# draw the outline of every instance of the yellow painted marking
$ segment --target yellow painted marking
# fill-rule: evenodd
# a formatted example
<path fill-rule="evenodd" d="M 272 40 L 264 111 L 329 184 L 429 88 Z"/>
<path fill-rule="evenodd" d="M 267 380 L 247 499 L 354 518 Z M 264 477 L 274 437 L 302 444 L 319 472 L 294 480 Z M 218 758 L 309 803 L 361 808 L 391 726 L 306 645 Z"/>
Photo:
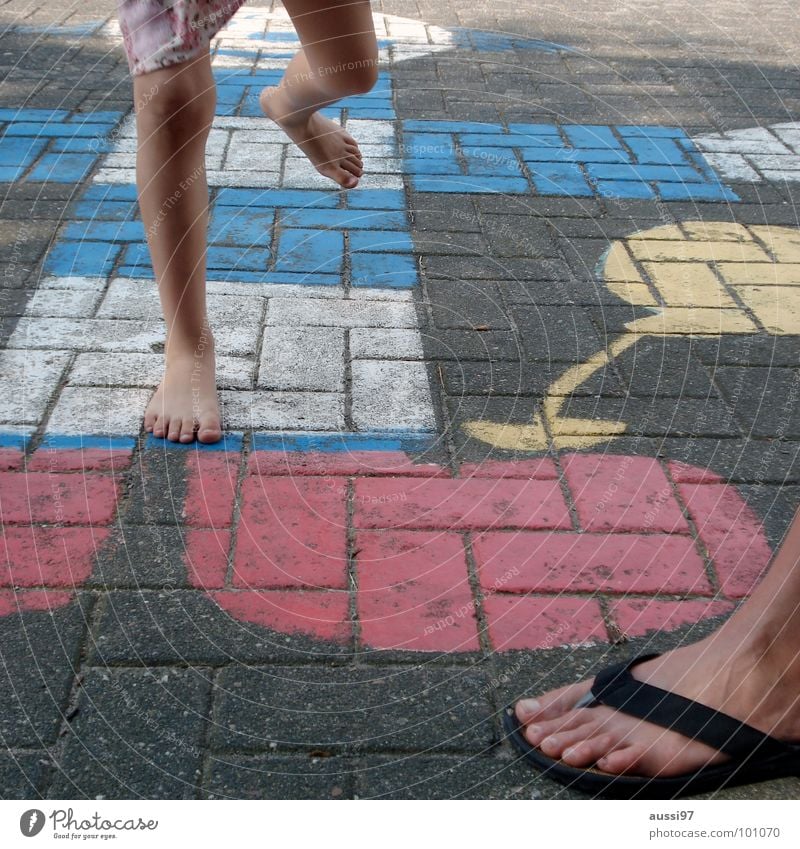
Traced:
<path fill-rule="evenodd" d="M 716 270 L 770 335 L 800 335 L 800 231 L 788 228 L 761 226 L 746 227 L 722 222 L 683 222 L 688 239 L 676 225 L 663 225 L 613 243 L 606 255 L 602 275 L 610 291 L 634 306 L 650 307 L 652 313 L 629 322 L 621 335 L 612 340 L 606 349 L 569 368 L 551 383 L 540 409 L 529 424 L 497 423 L 473 420 L 462 427 L 472 437 L 503 449 L 541 451 L 551 445 L 557 449 L 583 449 L 595 446 L 627 432 L 625 422 L 564 416 L 561 409 L 579 386 L 644 336 L 714 336 L 759 333 L 759 329 L 717 278 Z M 632 253 L 643 265 L 652 287 L 659 293 L 660 304 L 630 258 Z M 778 261 L 774 261 L 753 238 L 761 239 Z"/>
<path fill-rule="evenodd" d="M 734 286 L 746 285 L 785 286 L 800 286 L 800 263 L 769 263 L 756 264 L 728 263 L 720 263 L 717 268 L 727 284 Z"/>
<path fill-rule="evenodd" d="M 685 306 L 731 308 L 736 308 L 737 304 L 724 288 L 712 270 L 706 264 L 695 262 L 681 262 L 657 263 L 645 262 L 644 268 L 666 303 L 672 306 Z"/>

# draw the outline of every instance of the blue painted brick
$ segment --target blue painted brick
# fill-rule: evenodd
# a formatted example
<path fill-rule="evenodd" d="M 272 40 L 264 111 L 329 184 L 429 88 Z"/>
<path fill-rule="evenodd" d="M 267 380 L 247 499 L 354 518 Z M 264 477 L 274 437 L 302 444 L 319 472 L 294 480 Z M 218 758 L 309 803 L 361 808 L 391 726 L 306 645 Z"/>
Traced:
<path fill-rule="evenodd" d="M 660 196 L 664 200 L 723 201 L 731 201 L 735 202 L 739 200 L 738 195 L 730 189 L 720 184 L 715 183 L 697 184 L 665 183 L 657 183 L 656 187 Z"/>
<path fill-rule="evenodd" d="M 264 189 L 252 188 L 226 188 L 219 189 L 214 201 L 215 206 L 254 207 L 276 208 L 283 207 L 308 208 L 328 208 L 338 206 L 339 200 L 338 193 L 317 191 Z"/>
<path fill-rule="evenodd" d="M 69 123 L 107 123 L 112 125 L 117 123 L 122 117 L 124 113 L 117 111 L 95 111 L 93 112 L 86 112 L 76 113 L 66 119 Z"/>
<path fill-rule="evenodd" d="M 536 137 L 551 136 L 559 137 L 560 144 L 560 138 L 558 129 L 554 124 L 530 123 L 511 123 L 508 130 L 513 133 Z"/>
<path fill-rule="evenodd" d="M 520 136 L 512 134 L 462 134 L 459 136 L 462 146 L 480 146 L 503 147 L 520 147 L 522 140 Z"/>
<path fill-rule="evenodd" d="M 501 125 L 478 122 L 471 122 L 423 120 L 406 120 L 402 122 L 403 132 L 426 133 L 497 133 L 502 131 Z"/>
<path fill-rule="evenodd" d="M 225 269 L 234 278 L 239 270 L 250 271 L 267 270 L 270 258 L 270 250 L 261 248 L 241 247 L 228 247 L 212 245 L 208 247 L 207 256 L 207 264 L 209 268 Z"/>
<path fill-rule="evenodd" d="M 83 200 L 105 201 L 137 201 L 137 189 L 136 185 L 130 184 L 107 184 L 95 183 L 88 186 L 84 191 L 82 197 Z"/>
<path fill-rule="evenodd" d="M 593 192 L 584 177 L 578 165 L 567 163 L 538 163 L 530 167 L 532 179 L 539 194 L 548 195 L 581 197 L 592 196 Z"/>
<path fill-rule="evenodd" d="M 413 176 L 412 181 L 414 189 L 420 192 L 460 193 L 497 193 L 522 194 L 529 191 L 529 184 L 523 178 L 480 176 L 444 177 L 439 178 L 435 177 Z"/>
<path fill-rule="evenodd" d="M 405 173 L 410 174 L 435 175 L 460 175 L 462 172 L 459 164 L 454 155 L 452 159 L 438 158 L 427 158 L 421 157 L 417 158 L 405 159 L 403 167 Z"/>
<path fill-rule="evenodd" d="M 615 128 L 623 137 L 642 138 L 673 138 L 677 139 L 686 138 L 686 132 L 678 127 L 620 125 Z"/>
<path fill-rule="evenodd" d="M 147 244 L 143 243 L 132 243 L 127 246 L 122 254 L 121 261 L 122 265 L 129 267 L 152 268 L 149 250 Z"/>
<path fill-rule="evenodd" d="M 311 228 L 315 227 L 337 229 L 364 229 L 405 230 L 408 225 L 407 218 L 404 212 L 342 209 L 330 210 L 300 209 L 294 209 L 281 212 L 281 225 L 288 227 Z"/>
<path fill-rule="evenodd" d="M 209 243 L 248 247 L 269 245 L 271 241 L 275 215 L 274 210 L 248 209 L 223 206 L 216 208 L 212 211 L 208 239 Z"/>
<path fill-rule="evenodd" d="M 332 272 L 340 269 L 344 250 L 343 233 L 325 230 L 303 229 L 284 229 L 280 235 L 275 268 L 276 271 L 301 271 L 310 272 L 323 271 Z"/>
<path fill-rule="evenodd" d="M 134 220 L 139 207 L 134 203 L 123 201 L 101 201 L 81 200 L 72 207 L 71 212 L 72 217 L 79 219 L 117 221 Z"/>
<path fill-rule="evenodd" d="M 622 145 L 609 127 L 600 125 L 574 125 L 563 127 L 564 132 L 573 146 L 593 149 L 604 148 L 618 148 Z"/>
<path fill-rule="evenodd" d="M 647 183 L 624 180 L 615 181 L 613 180 L 603 180 L 597 182 L 597 186 L 598 194 L 604 197 L 611 198 L 646 199 L 654 196 L 653 190 Z"/>
<path fill-rule="evenodd" d="M 19 122 L 37 122 L 35 123 L 50 121 L 61 122 L 66 120 L 69 114 L 67 111 L 61 110 L 31 109 L 0 108 L 0 121 Z"/>
<path fill-rule="evenodd" d="M 96 157 L 88 154 L 43 154 L 27 179 L 34 182 L 45 182 L 68 183 L 78 182 L 84 178 L 96 161 Z"/>
<path fill-rule="evenodd" d="M 371 252 L 379 252 L 406 253 L 414 251 L 411 236 L 407 233 L 400 233 L 393 231 L 366 230 L 350 233 L 350 246 L 352 252 L 364 251 Z"/>
<path fill-rule="evenodd" d="M 652 165 L 612 164 L 587 164 L 587 170 L 592 178 L 599 180 L 661 181 L 670 182 L 703 182 L 706 178 L 697 171 L 687 165 L 679 166 Z"/>
<path fill-rule="evenodd" d="M 354 191 L 348 191 L 346 195 L 347 206 L 351 209 L 369 209 L 404 210 L 406 203 L 404 192 L 399 189 L 358 189 Z"/>
<path fill-rule="evenodd" d="M 75 241 L 85 240 L 115 242 L 143 242 L 145 238 L 144 227 L 142 221 L 113 222 L 105 221 L 75 221 L 68 224 L 64 234 L 64 238 Z"/>
<path fill-rule="evenodd" d="M 26 169 L 22 167 L 6 166 L 0 166 L 0 182 L 13 182 L 19 179 L 24 173 Z"/>
<path fill-rule="evenodd" d="M 507 148 L 476 147 L 472 146 L 462 148 L 466 161 L 468 174 L 478 175 L 483 174 L 503 177 L 523 177 L 519 162 L 511 149 Z"/>
<path fill-rule="evenodd" d="M 105 136 L 109 131 L 108 125 L 102 124 L 77 124 L 34 122 L 10 123 L 5 132 L 5 136 L 64 137 L 80 137 Z"/>
<path fill-rule="evenodd" d="M 417 270 L 414 258 L 406 254 L 372 253 L 365 253 L 359 252 L 351 255 L 351 282 L 354 287 L 401 288 L 410 288 L 417 284 Z"/>
<path fill-rule="evenodd" d="M 686 155 L 683 149 L 677 145 L 675 141 L 669 138 L 657 139 L 638 139 L 632 138 L 627 140 L 627 144 L 635 154 L 640 164 L 686 164 Z"/>
<path fill-rule="evenodd" d="M 47 139 L 13 138 L 1 138 L 0 143 L 0 165 L 7 167 L 12 167 L 25 169 L 31 165 L 47 145 Z"/>
<path fill-rule="evenodd" d="M 110 273 L 116 259 L 122 250 L 121 246 L 107 243 L 79 242 L 59 241 L 49 252 L 45 261 L 44 271 L 48 274 L 61 277 L 70 276 L 106 276 Z"/>
<path fill-rule="evenodd" d="M 51 148 L 52 152 L 73 153 L 90 153 L 97 154 L 106 153 L 111 150 L 112 144 L 107 139 L 101 138 L 58 138 L 53 141 Z"/>
<path fill-rule="evenodd" d="M 403 139 L 403 150 L 407 157 L 424 158 L 441 158 L 450 159 L 455 155 L 455 148 L 452 137 L 443 134 L 429 133 L 406 134 Z"/>
<path fill-rule="evenodd" d="M 575 163 L 579 161 L 578 155 L 579 151 L 569 148 L 552 146 L 550 147 L 537 147 L 526 147 L 521 149 L 521 154 L 522 158 L 525 162 L 536 163 L 540 162 L 555 163 Z"/>

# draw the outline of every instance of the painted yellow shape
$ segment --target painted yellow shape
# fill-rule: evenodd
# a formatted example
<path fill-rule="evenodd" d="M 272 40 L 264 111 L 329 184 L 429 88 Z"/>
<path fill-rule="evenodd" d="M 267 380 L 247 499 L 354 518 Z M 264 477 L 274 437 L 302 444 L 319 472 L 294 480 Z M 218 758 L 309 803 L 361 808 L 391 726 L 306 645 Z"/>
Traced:
<path fill-rule="evenodd" d="M 603 279 L 607 281 L 634 282 L 643 283 L 641 276 L 630 257 L 623 241 L 619 241 L 614 243 L 606 255 L 602 272 Z"/>
<path fill-rule="evenodd" d="M 736 288 L 742 300 L 751 310 L 768 332 L 777 335 L 800 335 L 800 288 L 789 286 L 772 286 L 740 286 Z"/>
<path fill-rule="evenodd" d="M 651 308 L 652 312 L 629 323 L 621 335 L 586 361 L 570 367 L 550 385 L 540 413 L 533 416 L 530 424 L 512 424 L 472 421 L 462 426 L 469 435 L 502 449 L 543 451 L 551 444 L 557 449 L 582 449 L 594 447 L 626 432 L 625 422 L 578 418 L 560 414 L 567 400 L 580 385 L 643 336 L 751 334 L 760 330 L 731 295 L 732 290 L 768 333 L 779 335 L 800 335 L 800 231 L 789 228 L 761 226 L 744 227 L 727 223 L 685 222 L 681 225 L 689 238 L 675 225 L 662 225 L 613 243 L 605 257 L 602 275 L 610 291 L 634 305 Z M 652 284 L 652 290 L 645 282 L 630 256 L 641 262 Z M 767 246 L 772 256 L 765 252 L 756 239 Z M 715 269 L 731 291 L 719 282 Z M 660 301 L 652 295 L 655 288 Z"/>
<path fill-rule="evenodd" d="M 682 228 L 687 234 L 690 240 L 728 241 L 743 242 L 753 242 L 753 236 L 744 225 L 722 222 L 690 221 L 682 224 Z M 642 235 L 646 238 L 649 231 L 645 231 Z"/>
<path fill-rule="evenodd" d="M 758 329 L 741 309 L 721 309 L 698 307 L 666 307 L 651 316 L 641 318 L 627 325 L 628 329 L 642 335 L 713 335 L 755 333 Z"/>
<path fill-rule="evenodd" d="M 631 252 L 635 258 L 641 261 L 664 262 L 767 262 L 771 259 L 760 246 L 754 242 L 710 241 L 691 241 L 675 242 L 641 240 L 629 242 Z"/>
<path fill-rule="evenodd" d="M 734 286 L 746 285 L 783 286 L 800 286 L 800 263 L 720 263 L 717 268 L 727 284 Z"/>
<path fill-rule="evenodd" d="M 658 303 L 648 285 L 641 283 L 636 283 L 625 281 L 608 281 L 607 286 L 608 290 L 622 299 L 627 302 L 635 305 L 654 306 Z"/>
<path fill-rule="evenodd" d="M 800 263 L 800 230 L 782 227 L 771 227 L 767 225 L 751 226 L 751 230 L 759 239 L 763 241 L 779 263 Z"/>
<path fill-rule="evenodd" d="M 648 263 L 644 263 L 644 268 L 668 306 L 735 308 L 736 303 L 720 282 L 715 274 L 707 265 L 697 262 Z"/>
<path fill-rule="evenodd" d="M 463 429 L 469 436 L 502 449 L 515 450 L 544 451 L 549 447 L 549 439 L 540 417 L 535 417 L 530 425 L 505 423 L 496 423 L 485 421 L 472 421 L 464 423 Z"/>

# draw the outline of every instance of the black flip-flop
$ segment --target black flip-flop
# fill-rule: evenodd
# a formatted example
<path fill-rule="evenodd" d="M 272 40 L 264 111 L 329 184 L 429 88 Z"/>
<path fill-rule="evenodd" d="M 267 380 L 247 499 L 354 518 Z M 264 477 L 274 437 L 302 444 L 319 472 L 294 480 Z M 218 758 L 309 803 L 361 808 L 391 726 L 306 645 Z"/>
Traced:
<path fill-rule="evenodd" d="M 631 667 L 658 656 L 653 653 L 603 670 L 596 676 L 589 693 L 576 703 L 576 707 L 594 707 L 601 704 L 704 743 L 729 756 L 729 761 L 675 777 L 653 778 L 610 774 L 595 768 L 576 768 L 549 757 L 527 742 L 523 734 L 524 728 L 516 716 L 513 706 L 506 708 L 503 715 L 503 725 L 513 746 L 530 762 L 549 777 L 560 783 L 593 795 L 614 798 L 674 799 L 686 795 L 712 792 L 727 787 L 790 776 L 800 776 L 800 745 L 785 743 L 721 712 L 686 698 L 635 679 L 630 673 Z"/>

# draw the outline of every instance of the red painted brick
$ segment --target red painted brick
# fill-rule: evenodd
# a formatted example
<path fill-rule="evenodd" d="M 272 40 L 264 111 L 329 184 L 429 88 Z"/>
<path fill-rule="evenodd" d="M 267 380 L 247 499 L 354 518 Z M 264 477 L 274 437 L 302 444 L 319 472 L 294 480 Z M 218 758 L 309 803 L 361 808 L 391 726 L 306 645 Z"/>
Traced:
<path fill-rule="evenodd" d="M 493 647 L 499 651 L 519 649 L 541 649 L 559 646 L 603 642 L 607 641 L 607 634 L 598 602 L 589 598 L 553 597 L 522 597 L 497 593 L 486 598 L 483 605 L 488 623 L 489 634 Z"/>
<path fill-rule="evenodd" d="M 412 531 L 362 532 L 357 537 L 358 610 L 362 639 L 366 646 L 376 649 L 398 649 L 422 651 L 469 651 L 478 649 L 477 623 L 462 537 L 458 534 Z"/>
<path fill-rule="evenodd" d="M 124 471 L 130 467 L 132 459 L 133 450 L 93 448 L 66 450 L 45 447 L 36 450 L 28 460 L 26 467 L 28 471 L 60 471 L 64 472 L 79 471 Z"/>
<path fill-rule="evenodd" d="M 23 452 L 13 448 L 0 448 L 0 471 L 4 471 L 18 469 L 22 468 L 24 457 Z"/>
<path fill-rule="evenodd" d="M 347 453 L 256 451 L 250 455 L 248 462 L 248 474 L 271 475 L 356 476 L 399 475 L 417 477 L 450 477 L 450 470 L 434 463 L 414 463 L 405 452 L 352 451 Z"/>
<path fill-rule="evenodd" d="M 0 617 L 17 612 L 54 610 L 64 606 L 71 602 L 74 597 L 73 593 L 60 591 L 38 590 L 26 590 L 22 591 L 6 590 L 0 590 Z"/>
<path fill-rule="evenodd" d="M 541 528 L 570 528 L 571 524 L 567 507 L 557 481 L 495 480 L 476 478 L 445 480 L 436 479 L 414 480 L 399 478 L 356 479 L 355 490 L 355 526 L 366 528 L 467 529 L 487 529 L 496 527 Z"/>
<path fill-rule="evenodd" d="M 0 504 L 0 521 L 12 523 L 47 522 L 51 523 L 103 525 L 110 523 L 115 513 L 118 491 L 117 481 L 112 476 L 97 474 L 32 472 L 30 473 L 6 472 L 0 474 L 0 490 L 2 497 Z"/>
<path fill-rule="evenodd" d="M 228 552 L 230 544 L 231 532 L 224 530 L 205 530 L 191 529 L 186 532 L 185 539 L 186 552 L 185 561 L 190 585 L 203 589 L 216 589 L 224 587 L 227 573 Z"/>
<path fill-rule="evenodd" d="M 551 532 L 523 532 L 488 532 L 476 538 L 473 546 L 481 583 L 484 588 L 509 592 L 605 591 L 612 592 L 712 594 L 712 588 L 705 573 L 703 560 L 690 537 L 678 535 L 646 534 L 586 534 Z"/>
<path fill-rule="evenodd" d="M 52 587 L 73 587 L 81 584 L 91 575 L 96 549 L 107 539 L 109 531 L 102 528 L 83 528 L 67 527 L 47 528 L 31 526 L 9 526 L 0 539 L 0 586 L 23 587 L 39 586 Z"/>
<path fill-rule="evenodd" d="M 498 478 L 514 478 L 548 480 L 558 479 L 558 472 L 553 460 L 545 457 L 537 459 L 506 461 L 485 460 L 479 463 L 462 463 L 460 467 L 460 474 L 462 478 L 473 477 Z"/>
<path fill-rule="evenodd" d="M 735 487 L 727 484 L 718 485 L 680 484 L 678 489 L 698 530 L 699 536 L 706 547 L 718 576 L 723 594 L 733 598 L 740 598 L 750 593 L 770 561 L 771 551 L 764 534 L 761 523 L 752 509 L 748 507 Z"/>
<path fill-rule="evenodd" d="M 212 591 L 209 596 L 223 609 L 237 620 L 254 624 L 287 634 L 305 634 L 314 638 L 345 644 L 351 639 L 352 629 L 349 619 L 349 594 L 342 591 L 236 591 Z"/>
<path fill-rule="evenodd" d="M 183 511 L 186 522 L 190 527 L 222 528 L 231 527 L 240 457 L 222 451 L 190 453 L 186 461 L 187 489 Z"/>
<path fill-rule="evenodd" d="M 695 600 L 675 601 L 652 599 L 627 599 L 614 603 L 611 613 L 620 631 L 630 637 L 641 636 L 654 631 L 666 631 L 698 622 L 703 619 L 721 615 L 731 611 L 735 605 L 728 602 Z"/>
<path fill-rule="evenodd" d="M 717 474 L 707 469 L 690 465 L 681 461 L 667 461 L 670 476 L 676 483 L 724 483 L 723 478 Z"/>
<path fill-rule="evenodd" d="M 565 473 L 577 510 L 581 526 L 587 530 L 595 531 L 690 532 L 666 474 L 655 459 L 619 455 L 573 454 L 562 458 Z"/>
<path fill-rule="evenodd" d="M 244 482 L 241 521 L 239 525 L 234 560 L 234 587 L 320 587 L 343 588 L 347 586 L 346 513 L 346 482 L 341 480 L 301 477 L 297 478 L 252 476 Z"/>

